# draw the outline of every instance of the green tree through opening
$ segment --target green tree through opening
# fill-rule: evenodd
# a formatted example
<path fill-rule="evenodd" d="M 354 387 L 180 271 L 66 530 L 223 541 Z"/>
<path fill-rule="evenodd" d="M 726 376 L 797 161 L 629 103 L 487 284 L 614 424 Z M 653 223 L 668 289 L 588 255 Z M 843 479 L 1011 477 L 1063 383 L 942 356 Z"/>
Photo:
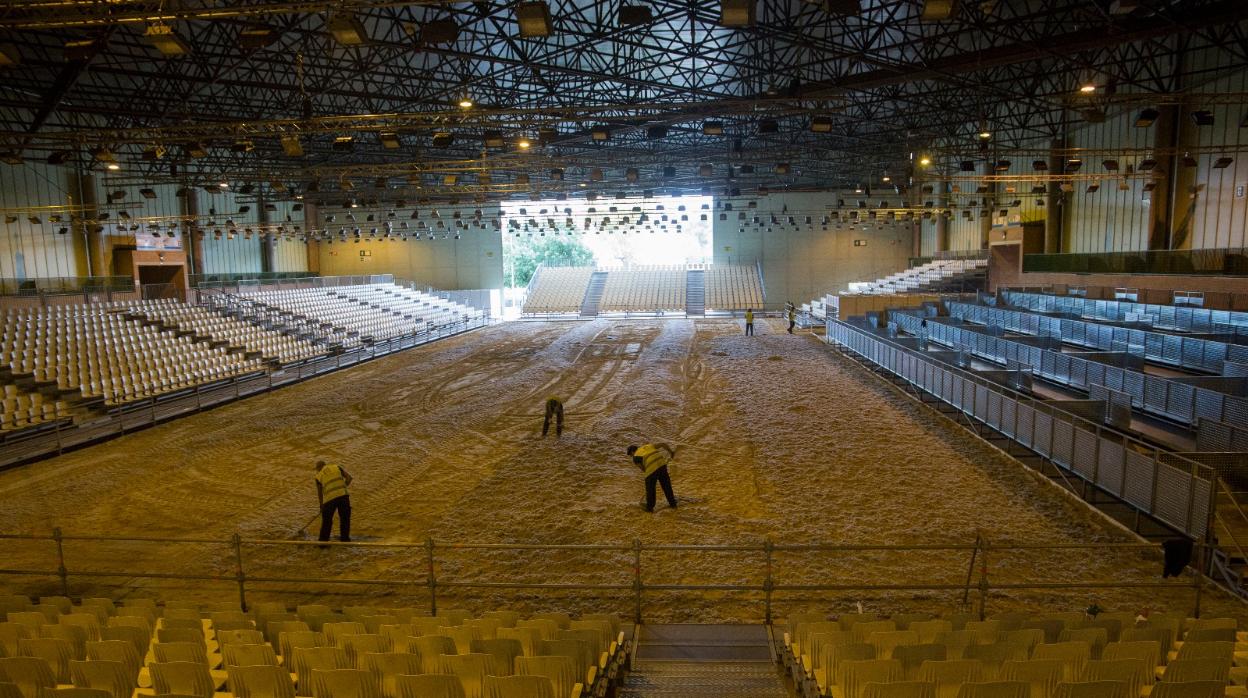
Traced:
<path fill-rule="evenodd" d="M 583 244 L 578 236 L 548 237 L 514 236 L 504 235 L 504 242 L 507 248 L 504 255 L 505 267 L 504 271 L 505 281 L 510 287 L 522 288 L 527 286 L 539 264 L 545 264 L 549 266 L 594 266 L 595 262 L 593 252 Z"/>

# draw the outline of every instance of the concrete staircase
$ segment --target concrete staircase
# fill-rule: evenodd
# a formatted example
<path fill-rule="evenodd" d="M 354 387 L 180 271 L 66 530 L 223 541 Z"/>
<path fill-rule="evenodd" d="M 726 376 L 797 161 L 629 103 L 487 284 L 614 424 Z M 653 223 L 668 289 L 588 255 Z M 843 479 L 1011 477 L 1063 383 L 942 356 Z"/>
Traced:
<path fill-rule="evenodd" d="M 687 274 L 686 305 L 686 316 L 705 316 L 705 272 L 701 270 L 688 270 Z"/>
<path fill-rule="evenodd" d="M 767 627 L 760 625 L 643 625 L 640 629 L 632 666 L 617 694 L 618 698 L 791 698 L 796 695 L 787 684 L 782 671 L 774 661 Z"/>
<path fill-rule="evenodd" d="M 599 308 L 605 285 L 608 272 L 595 271 L 591 277 L 581 306 L 580 315 L 583 317 L 596 317 L 599 313 Z"/>

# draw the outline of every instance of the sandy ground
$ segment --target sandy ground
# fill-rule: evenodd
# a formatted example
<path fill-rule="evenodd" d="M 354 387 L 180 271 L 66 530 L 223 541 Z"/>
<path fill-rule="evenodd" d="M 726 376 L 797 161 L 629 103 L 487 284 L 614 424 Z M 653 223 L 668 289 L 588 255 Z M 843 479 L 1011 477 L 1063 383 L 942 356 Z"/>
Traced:
<path fill-rule="evenodd" d="M 316 511 L 311 464 L 319 457 L 343 463 L 352 473 L 355 540 L 412 546 L 320 549 L 310 545 L 243 544 L 248 601 L 322 599 L 349 604 L 429 607 L 427 539 L 434 538 L 439 607 L 602 610 L 633 616 L 633 552 L 452 549 L 442 543 L 673 544 L 802 544 L 969 544 L 979 533 L 994 543 L 1127 541 L 1127 537 L 1006 458 L 904 398 L 809 335 L 789 336 L 777 322 L 760 322 L 758 337 L 744 337 L 737 321 L 600 321 L 505 324 L 424 347 L 147 430 L 85 450 L 0 474 L 0 531 L 46 533 L 195 538 L 203 543 L 67 541 L 65 551 L 73 595 L 152 596 L 238 604 L 235 582 L 131 578 L 127 571 L 234 576 L 230 535 L 300 542 Z M 968 551 L 871 552 L 774 553 L 773 580 L 780 585 L 964 584 L 970 560 Z M 992 551 L 987 574 L 994 583 L 1084 581 L 1123 583 L 1160 581 L 1158 555 L 1136 551 Z M 763 584 L 764 553 L 663 550 L 643 553 L 640 572 L 646 585 Z M 987 612 L 1020 607 L 1192 610 L 1192 590 L 1127 588 L 991 592 Z M 809 609 L 962 610 L 962 590 L 775 591 L 774 617 Z M 764 618 L 763 592 L 647 590 L 641 601 L 649 621 L 756 621 Z M 646 440 L 668 441 L 680 450 L 671 472 L 681 507 L 642 512 L 642 477 L 625 459 L 625 446 Z M 2 541 L 4 569 L 56 569 L 54 544 Z M 541 405 L 550 394 L 566 400 L 569 426 L 561 439 L 540 439 Z M 626 588 L 552 591 L 454 586 L 456 582 L 602 584 Z M 57 580 L 19 575 L 0 579 L 16 593 L 59 593 Z M 1206 613 L 1245 615 L 1241 604 L 1214 592 L 1206 595 Z M 309 579 L 368 579 L 371 586 L 299 581 Z M 86 579 L 82 571 L 113 571 L 116 577 Z"/>

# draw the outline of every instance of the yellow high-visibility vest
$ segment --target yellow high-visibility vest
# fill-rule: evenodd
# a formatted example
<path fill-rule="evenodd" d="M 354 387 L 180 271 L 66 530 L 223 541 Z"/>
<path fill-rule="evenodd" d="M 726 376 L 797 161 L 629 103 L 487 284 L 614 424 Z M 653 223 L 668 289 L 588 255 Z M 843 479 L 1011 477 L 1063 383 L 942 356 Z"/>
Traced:
<path fill-rule="evenodd" d="M 649 476 L 662 467 L 668 464 L 671 461 L 666 452 L 658 448 L 652 444 L 645 444 L 637 449 L 634 453 L 634 457 L 642 459 L 641 467 L 645 476 Z"/>
<path fill-rule="evenodd" d="M 341 468 L 335 464 L 327 464 L 316 474 L 316 479 L 322 486 L 322 502 L 328 502 L 348 495 L 347 484 Z"/>
<path fill-rule="evenodd" d="M 745 321 L 748 323 L 753 323 L 754 315 L 752 311 L 747 311 L 745 314 Z"/>

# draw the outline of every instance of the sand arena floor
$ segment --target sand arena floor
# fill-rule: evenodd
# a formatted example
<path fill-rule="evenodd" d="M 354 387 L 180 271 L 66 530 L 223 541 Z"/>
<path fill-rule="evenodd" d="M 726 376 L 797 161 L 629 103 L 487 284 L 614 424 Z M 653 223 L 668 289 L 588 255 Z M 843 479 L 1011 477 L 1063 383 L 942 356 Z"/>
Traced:
<path fill-rule="evenodd" d="M 603 543 L 707 544 L 712 543 L 971 543 L 979 532 L 993 543 L 1127 541 L 1127 536 L 1006 458 L 906 399 L 811 336 L 789 336 L 778 322 L 760 322 L 757 337 L 742 337 L 740 323 L 715 319 L 504 324 L 414 350 L 130 435 L 92 448 L 0 473 L 0 530 L 44 534 L 57 524 L 68 534 L 197 538 L 221 543 L 66 542 L 73 594 L 238 602 L 235 583 L 130 578 L 127 570 L 233 576 L 230 535 L 300 541 L 316 510 L 311 464 L 320 457 L 340 462 L 352 472 L 355 540 L 376 542 Z M 248 599 L 428 607 L 426 550 L 247 544 L 243 552 L 247 574 L 276 581 L 248 583 Z M 435 571 L 441 584 L 459 581 L 632 584 L 631 551 L 438 550 Z M 776 584 L 963 584 L 970 559 L 965 550 L 912 553 L 775 553 L 773 571 Z M 993 552 L 988 571 L 993 582 L 1090 580 L 1121 583 L 1159 581 L 1160 557 L 1142 551 Z M 645 585 L 762 584 L 765 570 L 761 552 L 647 551 L 641 565 Z M 438 592 L 440 607 L 601 610 L 632 616 L 631 590 L 550 591 L 442 587 Z M 1191 590 L 1117 589 L 992 592 L 988 612 L 1013 608 L 1154 608 L 1191 611 Z M 806 609 L 959 610 L 962 591 L 776 592 L 775 617 Z M 647 591 L 643 598 L 645 618 L 654 621 L 762 620 L 762 592 Z M 671 471 L 681 508 L 643 512 L 641 475 L 625 460 L 626 445 L 648 439 L 669 441 L 680 449 Z M 55 569 L 52 544 L 2 541 L 8 569 Z M 539 439 L 542 403 L 551 394 L 566 400 L 569 421 L 562 439 Z M 8 575 L 0 584 L 24 593 L 60 593 L 55 579 Z M 1243 615 L 1243 605 L 1217 593 L 1206 594 L 1206 612 Z M 371 586 L 300 582 L 309 578 L 380 580 Z M 120 576 L 93 580 L 71 575 L 78 570 L 115 571 Z"/>

